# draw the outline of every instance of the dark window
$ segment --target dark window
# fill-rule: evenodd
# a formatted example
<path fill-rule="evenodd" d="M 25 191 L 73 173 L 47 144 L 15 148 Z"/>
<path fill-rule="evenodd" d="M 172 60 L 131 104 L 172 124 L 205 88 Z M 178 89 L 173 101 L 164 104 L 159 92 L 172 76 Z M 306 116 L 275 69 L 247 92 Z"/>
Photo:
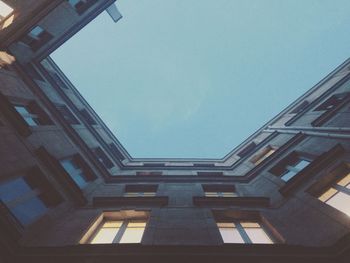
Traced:
<path fill-rule="evenodd" d="M 87 184 L 87 183 L 95 178 L 92 173 L 83 160 L 79 155 L 75 155 L 75 156 L 61 160 L 60 161 L 61 165 L 74 181 L 80 188 L 84 188 Z"/>
<path fill-rule="evenodd" d="M 237 155 L 242 158 L 250 153 L 256 148 L 256 144 L 255 142 L 251 142 L 251 143 L 247 145 L 244 149 L 240 151 Z"/>
<path fill-rule="evenodd" d="M 86 11 L 93 5 L 98 1 L 96 0 L 68 0 L 69 4 L 73 7 L 79 15 L 83 14 Z"/>
<path fill-rule="evenodd" d="M 34 26 L 36 27 L 32 28 L 30 32 L 21 39 L 21 43 L 22 42 L 28 46 L 34 51 L 38 50 L 40 48 L 50 40 L 54 37 L 40 26 Z"/>
<path fill-rule="evenodd" d="M 294 151 L 293 153 L 292 153 L 282 160 L 275 166 L 270 170 L 270 172 L 277 176 L 279 176 L 282 180 L 286 182 L 293 178 L 293 177 L 305 168 L 311 163 L 311 161 L 304 158 Z"/>
<path fill-rule="evenodd" d="M 25 69 L 27 74 L 34 79 L 35 79 L 39 80 L 44 81 L 44 80 L 37 70 L 32 64 L 28 63 L 27 65 L 26 63 Z"/>
<path fill-rule="evenodd" d="M 57 206 L 62 200 L 58 193 L 54 190 L 46 179 L 38 169 L 34 169 L 26 175 L 0 184 L 0 199 L 19 221 L 24 225 L 32 223 L 46 212 L 51 207 Z"/>
<path fill-rule="evenodd" d="M 165 164 L 163 163 L 144 163 L 144 166 L 147 167 L 156 167 L 165 166 Z"/>
<path fill-rule="evenodd" d="M 341 103 L 349 96 L 349 93 L 347 91 L 346 93 L 342 93 L 336 94 L 332 96 L 316 108 L 314 111 L 322 111 L 327 110 L 327 111 L 332 109 L 339 105 Z"/>
<path fill-rule="evenodd" d="M 16 104 L 14 106 L 15 109 L 22 117 L 29 126 L 47 125 L 51 125 L 53 123 L 52 122 L 48 116 L 40 107 L 37 103 L 33 102 L 30 103 L 26 105 L 22 105 Z"/>
<path fill-rule="evenodd" d="M 112 144 L 109 144 L 109 146 L 114 155 L 120 160 L 123 161 L 125 158 L 122 153 L 121 153 L 117 147 L 114 143 L 110 143 Z"/>
<path fill-rule="evenodd" d="M 214 167 L 215 165 L 215 164 L 201 163 L 194 163 L 193 166 L 196 167 Z"/>
<path fill-rule="evenodd" d="M 108 169 L 110 169 L 110 168 L 114 167 L 114 165 L 113 163 L 104 152 L 100 147 L 96 147 L 98 148 L 93 149 L 93 151 L 96 156 L 101 163 Z"/>
<path fill-rule="evenodd" d="M 73 125 L 80 124 L 80 123 L 71 112 L 66 105 L 62 105 L 57 104 L 55 105 L 57 109 L 63 117 L 68 123 Z"/>
<path fill-rule="evenodd" d="M 302 111 L 310 104 L 309 102 L 305 100 L 306 101 L 304 101 L 300 104 L 290 113 L 295 114 L 296 114 Z"/>
<path fill-rule="evenodd" d="M 98 124 L 96 122 L 93 118 L 88 112 L 86 109 L 84 109 L 80 111 L 83 117 L 89 125 L 94 125 Z"/>
<path fill-rule="evenodd" d="M 3 1 L 0 1 L 0 30 L 5 28 L 11 24 L 13 24 L 12 23 L 14 19 L 14 9 Z"/>
<path fill-rule="evenodd" d="M 66 84 L 56 72 L 53 72 L 49 71 L 49 73 L 52 78 L 55 82 L 60 88 L 69 89 L 67 85 Z"/>

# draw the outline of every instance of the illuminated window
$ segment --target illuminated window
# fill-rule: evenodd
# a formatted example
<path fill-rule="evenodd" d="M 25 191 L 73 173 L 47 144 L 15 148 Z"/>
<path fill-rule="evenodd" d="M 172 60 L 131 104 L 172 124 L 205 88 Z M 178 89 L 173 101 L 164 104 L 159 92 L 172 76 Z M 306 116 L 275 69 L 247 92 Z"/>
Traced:
<path fill-rule="evenodd" d="M 48 209 L 57 205 L 61 202 L 61 198 L 55 190 L 51 187 L 49 183 L 38 170 L 34 169 L 26 175 L 0 184 L 0 199 L 18 220 L 24 225 L 30 224 L 47 212 Z"/>
<path fill-rule="evenodd" d="M 126 187 L 124 195 L 126 197 L 152 197 L 156 196 L 158 185 L 149 185 L 145 184 L 141 185 L 135 184 L 137 185 L 126 185 Z"/>
<path fill-rule="evenodd" d="M 250 160 L 253 164 L 257 165 L 259 164 L 271 155 L 276 151 L 276 149 L 270 146 L 268 146 L 264 148 L 260 153 L 256 155 Z"/>
<path fill-rule="evenodd" d="M 13 22 L 14 18 L 14 9 L 12 8 L 8 5 L 2 1 L 0 1 L 0 29 L 6 28 L 8 26 Z"/>
<path fill-rule="evenodd" d="M 235 190 L 235 189 L 234 185 L 226 185 L 228 184 L 222 185 L 218 184 L 214 184 L 208 185 L 210 184 L 204 184 L 206 185 L 202 185 L 204 192 L 204 193 L 206 197 L 237 197 L 238 195 Z"/>
<path fill-rule="evenodd" d="M 233 192 L 205 192 L 205 196 L 208 197 L 236 197 L 238 196 L 237 193 Z"/>
<path fill-rule="evenodd" d="M 252 244 L 250 243 L 257 244 L 270 244 L 274 243 L 272 240 L 263 228 L 260 223 L 251 221 L 238 221 L 236 222 L 221 222 L 217 223 L 220 233 L 224 243 L 241 243 Z"/>
<path fill-rule="evenodd" d="M 122 243 L 140 243 L 146 226 L 146 222 L 139 220 L 106 220 L 101 223 L 100 227 L 96 230 L 91 239 L 89 243 L 94 244 L 99 244 Z"/>
<path fill-rule="evenodd" d="M 40 108 L 38 104 L 34 102 L 32 102 L 26 105 L 14 105 L 15 110 L 19 113 L 24 120 L 29 126 L 48 125 L 52 124 L 52 122 L 44 111 Z"/>
<path fill-rule="evenodd" d="M 350 173 L 349 173 L 333 185 L 321 195 L 318 199 L 323 202 L 333 207 L 350 216 Z"/>
<path fill-rule="evenodd" d="M 293 152 L 285 158 L 279 162 L 276 166 L 271 169 L 270 172 L 280 177 L 283 181 L 287 182 L 309 165 L 311 162 L 298 154 L 295 152 Z"/>

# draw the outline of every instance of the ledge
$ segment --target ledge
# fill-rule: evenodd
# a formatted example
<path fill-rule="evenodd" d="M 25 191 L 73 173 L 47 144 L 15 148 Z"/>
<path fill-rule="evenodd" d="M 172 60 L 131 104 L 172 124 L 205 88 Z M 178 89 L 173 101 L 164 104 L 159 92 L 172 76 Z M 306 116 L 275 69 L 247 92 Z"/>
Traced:
<path fill-rule="evenodd" d="M 176 263 L 181 262 L 199 262 L 203 263 L 210 262 L 218 262 L 263 263 L 267 262 L 272 263 L 288 262 L 309 263 L 313 262 L 324 263 L 347 262 L 350 251 L 349 243 L 350 239 L 350 235 L 348 234 L 333 245 L 322 247 L 279 244 L 270 245 L 264 244 L 234 244 L 212 245 L 157 245 L 123 244 L 76 245 L 57 247 L 18 247 L 12 257 L 11 262 L 16 263 L 29 262 L 45 263 L 49 262 L 56 263 L 60 262 L 71 263 L 82 263 L 93 262 L 97 263 L 116 262 L 132 263 L 149 262 L 157 263 L 162 262 Z"/>
<path fill-rule="evenodd" d="M 192 198 L 195 205 L 203 207 L 204 206 L 241 206 L 248 207 L 246 206 L 257 207 L 268 207 L 270 204 L 270 199 L 266 197 L 212 197 L 196 196 Z"/>
<path fill-rule="evenodd" d="M 158 207 L 162 206 L 166 206 L 168 203 L 168 197 L 166 196 L 157 196 L 153 197 L 94 197 L 93 200 L 93 206 L 96 207 L 100 207 L 121 206 L 126 206 L 130 205 L 145 206 L 147 207 L 152 206 Z"/>

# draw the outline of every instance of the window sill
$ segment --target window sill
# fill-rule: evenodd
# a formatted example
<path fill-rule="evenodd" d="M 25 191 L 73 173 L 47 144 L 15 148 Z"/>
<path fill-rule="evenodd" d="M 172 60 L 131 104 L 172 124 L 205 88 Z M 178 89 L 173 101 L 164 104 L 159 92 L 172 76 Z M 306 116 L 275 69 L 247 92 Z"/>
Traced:
<path fill-rule="evenodd" d="M 93 200 L 93 206 L 96 207 L 101 207 L 118 206 L 122 206 L 124 207 L 129 205 L 146 206 L 146 207 L 153 206 L 157 207 L 166 206 L 168 203 L 168 197 L 166 196 L 157 196 L 153 197 L 94 197 Z"/>
<path fill-rule="evenodd" d="M 195 196 L 194 198 L 193 196 L 193 201 L 194 205 L 203 207 L 218 206 L 241 206 L 260 207 L 268 207 L 270 204 L 270 199 L 266 197 L 209 197 Z"/>

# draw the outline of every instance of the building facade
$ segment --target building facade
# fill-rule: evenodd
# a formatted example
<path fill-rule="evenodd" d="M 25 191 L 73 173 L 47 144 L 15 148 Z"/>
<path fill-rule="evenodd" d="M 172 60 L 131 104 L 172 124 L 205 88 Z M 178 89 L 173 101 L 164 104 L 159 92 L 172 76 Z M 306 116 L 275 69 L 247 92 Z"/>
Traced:
<path fill-rule="evenodd" d="M 84 263 L 121 262 L 279 262 L 350 262 L 350 60 L 346 61 L 279 114 L 221 159 L 133 159 L 50 57 L 50 53 L 67 40 L 103 11 L 107 11 L 115 23 L 121 17 L 113 0 L 29 0 L 23 1 L 7 0 L 0 2 L 0 49 L 16 58 L 16 62 L 0 68 L 0 262 L 80 262 Z"/>

